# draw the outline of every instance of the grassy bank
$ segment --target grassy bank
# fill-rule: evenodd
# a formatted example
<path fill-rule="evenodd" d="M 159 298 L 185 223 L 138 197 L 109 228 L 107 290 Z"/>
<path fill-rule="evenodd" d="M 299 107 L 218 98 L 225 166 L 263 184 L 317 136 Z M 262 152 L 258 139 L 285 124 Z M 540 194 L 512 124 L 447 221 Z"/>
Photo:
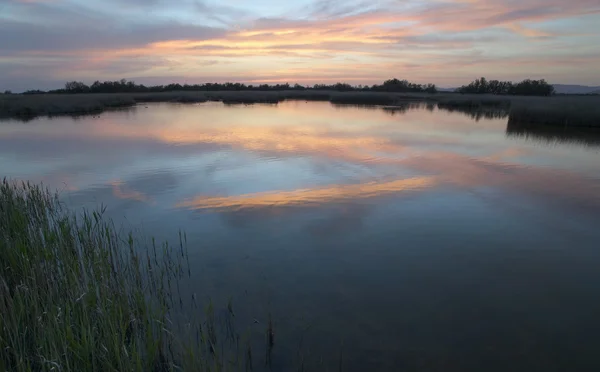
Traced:
<path fill-rule="evenodd" d="M 114 108 L 128 107 L 143 102 L 178 102 L 187 103 L 208 101 L 202 93 L 189 92 L 184 94 L 174 92 L 166 93 L 140 94 L 90 94 L 56 95 L 47 94 L 39 95 L 0 95 L 0 117 L 30 119 L 39 116 L 70 115 L 76 115 L 93 114 Z"/>
<path fill-rule="evenodd" d="M 125 94 L 82 94 L 8 95 L 0 95 L 0 117 L 28 119 L 45 115 L 79 114 L 96 113 L 116 107 L 125 107 L 144 102 L 192 102 L 221 101 L 226 104 L 278 103 L 285 100 L 302 100 L 327 101 L 337 104 L 400 106 L 409 101 L 436 104 L 440 109 L 454 111 L 493 112 L 492 116 L 497 117 L 500 110 L 509 113 L 512 121 L 516 123 L 535 124 L 551 126 L 600 127 L 600 96 L 585 96 L 572 97 L 568 96 L 536 97 L 477 95 L 446 93 L 431 94 L 423 93 L 342 92 L 314 90 L 291 90 L 262 92 L 252 91 L 137 93 Z"/>
<path fill-rule="evenodd" d="M 5 371 L 196 371 L 241 369 L 248 366 L 248 361 L 238 357 L 230 358 L 224 353 L 212 308 L 194 311 L 195 316 L 204 320 L 187 323 L 188 337 L 177 331 L 171 312 L 181 304 L 176 297 L 179 279 L 189 271 L 184 235 L 180 235 L 180 244 L 174 247 L 164 244 L 139 245 L 131 234 L 123 235 L 97 211 L 76 216 L 64 211 L 57 196 L 37 186 L 10 183 L 4 179 L 0 185 L 0 305 L 0 370 Z"/>

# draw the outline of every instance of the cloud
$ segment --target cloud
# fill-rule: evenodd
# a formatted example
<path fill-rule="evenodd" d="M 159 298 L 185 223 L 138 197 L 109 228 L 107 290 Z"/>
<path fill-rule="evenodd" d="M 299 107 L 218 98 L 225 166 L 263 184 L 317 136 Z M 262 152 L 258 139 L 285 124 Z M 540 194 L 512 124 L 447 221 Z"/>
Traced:
<path fill-rule="evenodd" d="M 16 52 L 41 51 L 50 54 L 60 51 L 78 51 L 91 49 L 104 50 L 120 50 L 140 47 L 152 43 L 170 40 L 188 39 L 203 40 L 213 39 L 225 35 L 225 31 L 219 28 L 168 23 L 155 25 L 149 24 L 139 25 L 129 30 L 124 27 L 118 28 L 89 25 L 85 32 L 82 32 L 78 25 L 69 25 L 60 27 L 31 24 L 27 22 L 17 21 L 5 21 L 0 24 L 0 53 L 5 56 Z"/>
<path fill-rule="evenodd" d="M 365 0 L 351 0 L 347 1 L 333 0 L 317 0 L 306 6 L 304 10 L 307 14 L 307 18 L 324 19 L 333 19 L 352 15 L 376 9 L 385 7 L 384 5 L 390 6 L 394 3 L 381 1 L 376 2 Z"/>
<path fill-rule="evenodd" d="M 590 14 L 598 14 L 600 10 L 600 4 L 593 0 L 577 0 L 566 2 L 559 0 L 525 0 L 521 1 L 509 0 L 491 1 L 475 0 L 473 1 L 459 1 L 439 3 L 435 3 L 419 12 L 420 19 L 426 24 L 437 25 L 438 29 L 449 31 L 481 29 L 520 22 L 539 22 L 554 19 L 559 19 Z"/>
<path fill-rule="evenodd" d="M 441 71 L 468 65 L 473 69 L 471 73 L 456 71 L 453 84 L 496 70 L 487 66 L 499 60 L 515 66 L 519 59 L 544 59 L 537 67 L 528 71 L 542 73 L 551 81 L 568 75 L 563 68 L 557 70 L 554 60 L 567 56 L 600 62 L 588 47 L 600 34 L 592 25 L 600 18 L 600 3 L 596 0 L 576 0 L 568 2 L 556 0 L 506 0 L 494 1 L 474 0 L 380 1 L 376 2 L 320 0 L 298 7 L 292 2 L 279 5 L 280 15 L 264 14 L 264 8 L 247 4 L 241 7 L 230 1 L 177 0 L 171 3 L 163 0 L 141 1 L 110 0 L 105 2 L 73 0 L 27 2 L 6 0 L 0 15 L 0 69 L 11 75 L 18 65 L 48 66 L 49 60 L 64 62 L 65 67 L 47 70 L 46 80 L 60 80 L 71 72 L 71 61 L 76 60 L 83 68 L 74 70 L 73 77 L 96 74 L 116 79 L 135 72 L 140 78 L 185 76 L 191 79 L 209 76 L 223 76 L 242 81 L 256 80 L 257 70 L 270 71 L 269 80 L 284 78 L 279 73 L 294 64 L 304 65 L 307 72 L 293 76 L 303 81 L 311 80 L 310 70 L 317 79 L 320 71 L 333 70 L 355 82 L 358 74 L 364 83 L 371 83 L 390 76 L 387 67 L 393 59 L 400 69 L 390 70 L 399 75 L 407 71 L 424 82 L 451 81 Z M 570 70 L 577 81 L 589 81 L 594 75 L 590 65 L 573 63 Z M 591 25 L 586 35 L 571 33 L 563 25 L 565 20 Z M 527 71 L 510 70 L 499 71 L 515 78 L 526 75 Z M 209 69 L 203 68 L 208 60 L 219 61 Z M 359 75 L 355 69 L 360 65 L 366 67 Z M 341 63 L 352 59 L 357 64 Z M 406 69 L 411 66 L 420 65 L 419 69 Z"/>
<path fill-rule="evenodd" d="M 228 26 L 234 26 L 236 22 L 239 22 L 245 20 L 252 15 L 248 12 L 231 6 L 210 4 L 205 1 L 197 0 L 194 3 L 195 10 L 202 14 L 206 17 Z"/>
<path fill-rule="evenodd" d="M 554 34 L 530 28 L 526 28 L 521 25 L 517 23 L 515 23 L 507 25 L 507 28 L 517 33 L 527 37 L 534 38 L 548 38 L 554 36 Z"/>

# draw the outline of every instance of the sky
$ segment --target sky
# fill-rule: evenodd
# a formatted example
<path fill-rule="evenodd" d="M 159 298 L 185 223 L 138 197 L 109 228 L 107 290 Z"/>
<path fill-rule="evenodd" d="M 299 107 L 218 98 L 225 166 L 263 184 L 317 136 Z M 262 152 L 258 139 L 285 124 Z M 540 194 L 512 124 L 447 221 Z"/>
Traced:
<path fill-rule="evenodd" d="M 123 78 L 146 84 L 224 82 L 305 84 L 347 82 L 354 85 L 379 83 L 393 77 L 420 83 L 434 83 L 442 87 L 456 87 L 479 77 L 515 81 L 527 78 L 546 78 L 550 83 L 600 85 L 600 0 L 228 0 L 0 0 L 0 90 L 50 89 L 63 87 L 66 81 L 76 80 L 91 83 L 95 80 L 115 80 Z"/>

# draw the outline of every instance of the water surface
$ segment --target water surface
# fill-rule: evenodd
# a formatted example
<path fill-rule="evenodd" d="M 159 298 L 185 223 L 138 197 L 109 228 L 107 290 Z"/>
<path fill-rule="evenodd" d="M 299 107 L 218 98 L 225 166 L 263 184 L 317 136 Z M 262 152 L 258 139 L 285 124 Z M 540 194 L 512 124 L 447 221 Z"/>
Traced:
<path fill-rule="evenodd" d="M 296 370 L 300 359 L 312 360 L 314 368 L 337 370 L 341 358 L 345 370 L 470 371 L 597 370 L 600 366 L 600 166 L 600 143 L 560 133 L 542 136 L 507 127 L 507 119 L 446 112 L 418 105 L 396 110 L 291 101 L 275 105 L 226 106 L 216 102 L 196 105 L 155 104 L 83 118 L 41 118 L 26 122 L 0 121 L 0 166 L 2 176 L 42 183 L 60 191 L 65 202 L 74 207 L 104 205 L 115 222 L 161 239 L 175 240 L 180 228 L 187 232 L 192 272 L 184 290 L 223 305 L 232 296 L 242 328 L 262 328 L 270 311 L 275 324 L 274 370 Z"/>

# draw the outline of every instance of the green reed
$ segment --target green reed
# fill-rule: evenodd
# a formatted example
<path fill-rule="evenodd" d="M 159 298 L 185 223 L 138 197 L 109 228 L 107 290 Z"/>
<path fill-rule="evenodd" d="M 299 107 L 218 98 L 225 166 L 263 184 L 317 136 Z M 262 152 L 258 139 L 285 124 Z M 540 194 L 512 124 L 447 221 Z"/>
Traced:
<path fill-rule="evenodd" d="M 77 216 L 66 211 L 56 195 L 39 186 L 26 183 L 17 184 L 5 179 L 0 186 L 0 371 L 203 371 L 240 370 L 247 366 L 240 350 L 240 337 L 234 334 L 231 319 L 233 312 L 232 305 L 224 321 L 215 316 L 211 303 L 204 311 L 196 310 L 199 321 L 183 321 L 173 318 L 176 309 L 184 304 L 181 298 L 177 299 L 179 280 L 190 273 L 185 234 L 180 234 L 180 244 L 176 246 L 152 243 L 145 245 L 138 243 L 131 234 L 121 234 L 111 221 L 103 217 L 103 210 L 83 213 Z M 199 308 L 194 298 L 192 308 Z M 228 331 L 223 333 L 224 324 Z"/>

